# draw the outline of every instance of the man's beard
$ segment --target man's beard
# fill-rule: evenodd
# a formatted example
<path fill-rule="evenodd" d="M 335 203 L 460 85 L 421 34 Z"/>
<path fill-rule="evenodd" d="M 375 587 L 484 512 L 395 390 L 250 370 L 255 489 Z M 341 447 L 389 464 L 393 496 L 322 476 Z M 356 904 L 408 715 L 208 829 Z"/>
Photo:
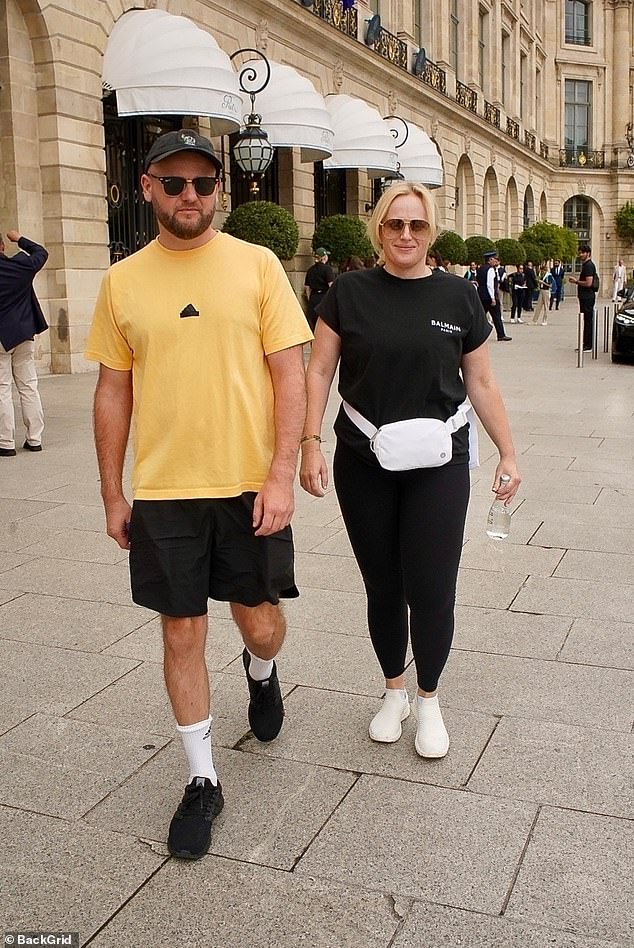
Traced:
<path fill-rule="evenodd" d="M 182 220 L 178 218 L 176 214 L 169 214 L 158 206 L 157 202 L 152 201 L 155 215 L 162 226 L 171 234 L 178 239 L 189 240 L 194 240 L 208 230 L 212 223 L 214 214 L 213 210 L 206 214 L 201 211 L 198 220 Z"/>

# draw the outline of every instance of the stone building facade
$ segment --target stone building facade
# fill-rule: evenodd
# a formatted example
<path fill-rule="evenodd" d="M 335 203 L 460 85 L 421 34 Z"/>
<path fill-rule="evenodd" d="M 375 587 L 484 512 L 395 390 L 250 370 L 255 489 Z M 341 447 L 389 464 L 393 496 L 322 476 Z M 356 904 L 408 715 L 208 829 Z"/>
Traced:
<path fill-rule="evenodd" d="M 114 24 L 128 11 L 145 7 L 186 17 L 211 34 L 226 53 L 251 46 L 309 78 L 320 94 L 344 93 L 366 101 L 383 116 L 395 114 L 423 129 L 434 140 L 443 161 L 444 183 L 436 192 L 443 226 L 464 235 L 517 236 L 524 225 L 543 218 L 570 226 L 590 241 L 605 284 L 619 254 L 631 269 L 634 259 L 614 234 L 614 211 L 631 197 L 634 182 L 633 85 L 633 0 L 415 0 L 357 0 L 346 13 L 341 0 L 54 0 L 0 0 L 0 229 L 16 228 L 47 246 L 51 257 L 36 286 L 52 328 L 41 340 L 40 365 L 43 371 L 74 372 L 87 368 L 82 352 L 100 279 L 112 258 L 135 249 L 148 236 L 136 218 L 134 240 L 118 250 L 112 215 L 124 198 L 112 167 L 130 150 L 131 134 L 139 134 L 139 120 L 117 120 L 112 98 L 103 98 L 102 61 Z M 293 213 L 301 229 L 300 251 L 287 270 L 299 294 L 317 215 L 332 208 L 368 217 L 378 188 L 363 170 L 351 169 L 336 177 L 337 194 L 327 176 L 300 160 L 299 149 L 286 148 L 277 154 L 272 196 Z M 242 197 L 235 172 L 228 174 L 220 216 Z M 371 48 L 365 42 L 368 19 L 379 14 L 381 27 Z M 215 143 L 226 157 L 231 153 L 227 137 Z M 151 115 L 141 131 L 153 130 Z"/>

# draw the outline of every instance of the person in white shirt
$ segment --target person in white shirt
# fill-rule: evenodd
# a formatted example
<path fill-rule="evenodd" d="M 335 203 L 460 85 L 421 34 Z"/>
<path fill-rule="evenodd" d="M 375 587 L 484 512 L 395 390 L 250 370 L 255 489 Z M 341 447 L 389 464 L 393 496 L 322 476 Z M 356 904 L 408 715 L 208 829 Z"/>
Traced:
<path fill-rule="evenodd" d="M 621 258 L 619 260 L 613 271 L 613 283 L 612 302 L 617 302 L 619 292 L 624 288 L 626 277 L 626 269 Z"/>

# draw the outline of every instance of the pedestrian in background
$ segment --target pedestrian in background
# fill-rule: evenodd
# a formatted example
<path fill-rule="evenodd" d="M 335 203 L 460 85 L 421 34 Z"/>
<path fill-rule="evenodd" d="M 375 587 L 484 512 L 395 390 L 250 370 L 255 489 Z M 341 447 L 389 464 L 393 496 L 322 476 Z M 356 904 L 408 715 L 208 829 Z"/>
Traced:
<path fill-rule="evenodd" d="M 524 270 L 526 278 L 526 291 L 524 301 L 524 307 L 525 311 L 533 312 L 533 306 L 534 294 L 537 287 L 537 278 L 532 261 L 527 261 L 524 267 Z"/>
<path fill-rule="evenodd" d="M 478 269 L 477 274 L 478 294 L 484 309 L 490 316 L 496 331 L 498 341 L 511 341 L 511 337 L 505 334 L 501 313 L 501 308 L 498 296 L 498 286 L 497 269 L 499 265 L 499 259 L 497 250 L 488 250 L 483 255 L 483 263 Z"/>
<path fill-rule="evenodd" d="M 626 269 L 621 258 L 614 268 L 613 275 L 612 302 L 617 302 L 620 292 L 624 289 L 626 278 Z"/>
<path fill-rule="evenodd" d="M 420 757 L 441 758 L 449 751 L 449 737 L 442 718 L 437 688 L 452 643 L 456 581 L 469 493 L 470 427 L 460 408 L 467 394 L 499 453 L 493 488 L 499 498 L 509 503 L 520 483 L 506 412 L 490 367 L 486 341 L 491 330 L 477 296 L 463 278 L 431 269 L 426 263 L 428 248 L 437 235 L 437 210 L 431 191 L 419 184 L 399 181 L 380 197 L 367 228 L 381 261 L 376 269 L 342 274 L 319 306 L 316 334 L 307 371 L 308 403 L 300 475 L 302 487 L 315 496 L 322 496 L 328 485 L 328 470 L 321 448 L 322 423 L 333 379 L 339 365 L 339 391 L 344 401 L 335 423 L 337 442 L 333 467 L 335 487 L 346 529 L 366 587 L 369 634 L 385 679 L 383 704 L 368 726 L 371 740 L 383 743 L 397 742 L 410 709 L 403 675 L 410 638 L 419 686 L 413 705 L 417 722 L 415 748 Z M 454 419 L 449 456 L 431 465 L 385 468 L 371 448 L 367 430 L 407 419 Z M 508 488 L 499 484 L 502 473 L 510 475 Z"/>
<path fill-rule="evenodd" d="M 549 304 L 549 310 L 552 310 L 553 304 L 558 311 L 562 298 L 565 273 L 564 267 L 559 259 L 555 259 L 551 271 L 553 278 L 553 282 L 551 286 L 551 290 Z"/>
<path fill-rule="evenodd" d="M 307 318 L 312 331 L 316 322 L 316 308 L 335 279 L 336 275 L 333 269 L 329 264 L 329 253 L 325 248 L 321 247 L 315 251 L 315 263 L 308 269 L 305 278 L 304 292 L 308 302 Z"/>
<path fill-rule="evenodd" d="M 44 415 L 38 388 L 34 337 L 47 329 L 48 325 L 33 289 L 33 281 L 46 262 L 49 253 L 44 247 L 21 235 L 15 229 L 6 232 L 7 240 L 17 244 L 20 252 L 10 257 L 6 255 L 4 239 L 0 233 L 0 457 L 16 457 L 15 432 L 15 416 L 12 391 L 12 381 L 17 388 L 26 435 L 23 448 L 31 452 L 41 452 L 44 426 Z"/>
<path fill-rule="evenodd" d="M 538 280 L 538 290 L 539 294 L 532 321 L 532 325 L 537 325 L 541 318 L 541 325 L 547 325 L 548 313 L 552 287 L 554 282 L 554 278 L 548 267 L 546 261 L 541 265 Z"/>
<path fill-rule="evenodd" d="M 524 271 L 524 267 L 521 263 L 516 265 L 516 271 L 510 275 L 508 279 L 512 303 L 510 322 L 513 323 L 523 324 L 521 317 L 523 307 L 524 297 L 526 290 L 526 279 Z"/>
<path fill-rule="evenodd" d="M 354 270 L 364 269 L 365 266 L 363 260 L 357 256 L 354 255 L 347 258 L 343 262 L 340 269 L 340 272 L 346 272 Z"/>
<path fill-rule="evenodd" d="M 228 602 L 244 643 L 242 657 L 249 693 L 248 720 L 254 736 L 262 742 L 274 739 L 282 727 L 284 711 L 275 660 L 285 636 L 285 619 L 278 600 L 299 595 L 294 583 L 293 544 L 289 524 L 294 509 L 293 486 L 306 405 L 303 344 L 311 338 L 303 312 L 278 258 L 267 248 L 242 241 L 212 228 L 223 168 L 209 140 L 186 128 L 157 137 L 146 158 L 141 183 L 144 200 L 152 205 L 158 224 L 159 236 L 141 250 L 111 267 L 102 284 L 87 345 L 87 357 L 101 363 L 94 404 L 95 439 L 108 534 L 129 551 L 133 602 L 161 614 L 166 685 L 189 766 L 188 785 L 169 827 L 168 850 L 174 856 L 196 860 L 209 850 L 212 822 L 225 804 L 212 753 L 209 681 L 205 658 L 208 598 Z M 122 474 L 131 418 L 135 418 L 132 509 L 122 489 Z"/>

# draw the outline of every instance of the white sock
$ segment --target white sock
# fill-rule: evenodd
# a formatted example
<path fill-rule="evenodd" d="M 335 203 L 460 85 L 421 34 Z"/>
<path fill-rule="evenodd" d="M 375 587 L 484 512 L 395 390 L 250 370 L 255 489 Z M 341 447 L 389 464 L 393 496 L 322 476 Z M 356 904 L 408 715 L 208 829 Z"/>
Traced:
<path fill-rule="evenodd" d="M 273 660 L 264 660 L 254 655 L 247 649 L 250 658 L 250 662 L 248 670 L 249 676 L 255 681 L 262 681 L 267 680 L 271 676 L 273 669 Z"/>
<path fill-rule="evenodd" d="M 387 695 L 398 694 L 403 701 L 409 700 L 408 698 L 408 694 L 406 689 L 393 689 L 385 688 L 385 694 Z"/>
<path fill-rule="evenodd" d="M 212 758 L 211 731 L 212 716 L 205 720 L 191 725 L 183 726 L 177 724 L 176 729 L 180 733 L 186 755 L 189 763 L 190 771 L 189 783 L 196 777 L 208 777 L 214 786 L 217 785 L 218 779 Z"/>

